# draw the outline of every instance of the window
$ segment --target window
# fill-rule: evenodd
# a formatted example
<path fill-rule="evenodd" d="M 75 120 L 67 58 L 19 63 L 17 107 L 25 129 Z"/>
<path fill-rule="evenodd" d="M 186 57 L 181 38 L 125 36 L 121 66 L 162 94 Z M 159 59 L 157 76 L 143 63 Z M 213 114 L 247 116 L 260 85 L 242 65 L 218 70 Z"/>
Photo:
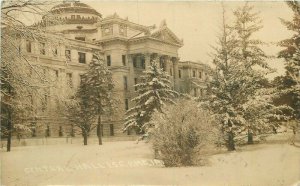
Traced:
<path fill-rule="evenodd" d="M 75 40 L 85 41 L 85 37 L 75 37 Z"/>
<path fill-rule="evenodd" d="M 56 48 L 54 49 L 53 50 L 53 56 L 57 56 L 58 54 L 58 49 Z"/>
<path fill-rule="evenodd" d="M 134 84 L 136 85 L 138 83 L 138 79 L 136 78 L 134 78 Z M 135 91 L 137 91 L 137 87 L 135 86 L 134 85 Z"/>
<path fill-rule="evenodd" d="M 170 76 L 173 76 L 173 72 L 171 67 L 170 70 Z"/>
<path fill-rule="evenodd" d="M 107 66 L 111 66 L 111 56 L 109 55 L 106 57 L 107 61 Z"/>
<path fill-rule="evenodd" d="M 137 65 L 137 58 L 135 56 L 133 59 L 133 65 L 136 69 Z"/>
<path fill-rule="evenodd" d="M 198 89 L 194 88 L 194 94 L 195 98 L 197 95 L 197 90 Z"/>
<path fill-rule="evenodd" d="M 36 128 L 34 128 L 30 131 L 32 131 L 32 137 L 36 137 Z M 33 122 L 32 125 L 34 125 Z"/>
<path fill-rule="evenodd" d="M 66 58 L 70 60 L 71 58 L 71 50 L 65 50 L 65 54 Z"/>
<path fill-rule="evenodd" d="M 31 41 L 26 41 L 26 50 L 29 54 L 30 53 L 32 52 L 32 45 Z"/>
<path fill-rule="evenodd" d="M 196 72 L 197 71 L 193 70 L 193 77 L 196 77 Z"/>
<path fill-rule="evenodd" d="M 46 95 L 44 95 L 44 97 L 42 101 L 42 108 L 41 109 L 43 113 L 47 108 L 48 98 L 48 96 Z"/>
<path fill-rule="evenodd" d="M 128 110 L 129 108 L 129 106 L 128 99 L 125 99 L 125 110 Z"/>
<path fill-rule="evenodd" d="M 122 55 L 122 62 L 123 66 L 126 66 L 126 55 Z"/>
<path fill-rule="evenodd" d="M 86 63 L 86 54 L 81 52 L 78 52 L 79 62 L 80 63 Z"/>
<path fill-rule="evenodd" d="M 67 84 L 68 84 L 70 88 L 73 88 L 73 80 L 72 73 L 67 73 Z"/>
<path fill-rule="evenodd" d="M 58 70 L 54 70 L 55 76 L 57 79 L 59 75 L 59 74 Z"/>
<path fill-rule="evenodd" d="M 71 19 L 75 19 L 75 15 L 71 15 Z"/>
<path fill-rule="evenodd" d="M 141 60 L 141 66 L 144 70 L 145 68 L 145 60 L 144 56 Z"/>
<path fill-rule="evenodd" d="M 202 72 L 199 72 L 199 77 L 201 80 L 202 76 Z"/>
<path fill-rule="evenodd" d="M 82 17 L 79 15 L 76 16 L 78 20 L 79 19 Z"/>
<path fill-rule="evenodd" d="M 114 125 L 112 124 L 110 124 L 110 136 L 114 136 Z"/>
<path fill-rule="evenodd" d="M 124 90 L 127 90 L 128 89 L 127 80 L 127 76 L 123 76 Z"/>
<path fill-rule="evenodd" d="M 45 47 L 45 43 L 40 43 L 39 47 L 40 45 L 40 53 L 41 55 L 45 55 L 46 54 Z"/>
<path fill-rule="evenodd" d="M 181 70 L 178 70 L 179 79 L 180 78 L 182 77 Z"/>
<path fill-rule="evenodd" d="M 45 132 L 45 136 L 47 137 L 50 137 L 51 133 L 49 125 L 48 124 Z"/>

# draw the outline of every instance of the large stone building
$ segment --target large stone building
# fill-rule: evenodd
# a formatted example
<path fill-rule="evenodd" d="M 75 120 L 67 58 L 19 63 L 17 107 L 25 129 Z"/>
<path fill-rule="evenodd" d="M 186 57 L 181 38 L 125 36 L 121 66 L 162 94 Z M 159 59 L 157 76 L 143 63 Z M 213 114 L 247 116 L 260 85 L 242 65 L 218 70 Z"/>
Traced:
<path fill-rule="evenodd" d="M 101 54 L 112 73 L 115 86 L 115 92 L 114 96 L 119 100 L 118 110 L 113 114 L 104 118 L 103 125 L 103 136 L 113 136 L 122 134 L 121 130 L 124 122 L 124 113 L 132 106 L 131 99 L 136 95 L 134 85 L 140 81 L 140 77 L 149 64 L 151 59 L 158 58 L 161 66 L 170 76 L 173 88 L 178 91 L 188 93 L 195 96 L 203 95 L 203 91 L 207 77 L 207 66 L 199 63 L 185 61 L 179 61 L 178 51 L 183 45 L 183 41 L 176 36 L 168 27 L 165 21 L 162 21 L 159 27 L 151 26 L 146 26 L 134 23 L 127 19 L 123 19 L 116 14 L 103 18 L 101 14 L 86 4 L 75 1 L 66 1 L 54 7 L 50 10 L 51 19 L 56 18 L 56 22 L 49 23 L 49 17 L 45 16 L 38 25 L 44 25 L 48 31 L 52 32 L 58 37 L 64 38 L 62 43 L 54 45 L 47 38 L 44 42 L 38 41 L 22 41 L 22 46 L 25 50 L 36 62 L 48 67 L 53 75 L 57 77 L 57 81 L 66 82 L 73 88 L 76 89 L 80 82 L 80 75 L 84 73 L 95 52 Z M 47 122 L 47 116 L 43 116 L 43 112 L 40 112 L 38 119 L 42 124 L 50 127 L 52 137 L 59 135 L 58 130 L 63 128 L 65 135 L 69 134 L 70 129 L 61 122 Z M 38 133 L 43 136 L 43 131 Z"/>

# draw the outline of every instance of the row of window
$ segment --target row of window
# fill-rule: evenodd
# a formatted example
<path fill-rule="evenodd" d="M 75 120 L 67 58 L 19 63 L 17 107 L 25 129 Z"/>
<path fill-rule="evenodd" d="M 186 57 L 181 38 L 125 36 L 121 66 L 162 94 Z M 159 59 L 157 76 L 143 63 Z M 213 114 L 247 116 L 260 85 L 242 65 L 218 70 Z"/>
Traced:
<path fill-rule="evenodd" d="M 203 75 L 202 72 L 198 71 L 198 78 L 202 79 Z M 178 70 L 178 74 L 179 78 L 182 78 L 182 71 L 180 70 Z M 193 70 L 192 73 L 192 77 L 196 78 L 196 70 Z M 206 73 L 205 74 L 206 76 Z"/>
<path fill-rule="evenodd" d="M 196 78 L 196 70 L 193 70 L 192 73 L 192 77 Z M 198 78 L 202 79 L 202 72 L 198 71 Z"/>
<path fill-rule="evenodd" d="M 194 88 L 193 91 L 194 97 L 195 97 L 199 96 L 198 93 L 198 89 L 200 92 L 200 96 L 201 96 L 205 95 L 204 94 L 203 89 Z"/>
<path fill-rule="evenodd" d="M 127 76 L 123 76 L 123 80 L 124 90 L 126 90 L 127 92 L 128 88 L 128 80 Z M 134 85 L 138 84 L 138 78 L 134 78 Z M 137 91 L 137 87 L 135 85 L 135 91 Z"/>
<path fill-rule="evenodd" d="M 81 63 L 85 64 L 86 62 L 86 53 L 80 52 L 78 52 L 78 62 Z M 46 55 L 46 50 L 45 46 L 46 47 L 45 43 L 40 42 L 39 45 L 39 49 L 40 55 Z M 32 53 L 32 42 L 30 41 L 26 41 L 26 52 L 31 53 Z M 71 50 L 65 50 L 65 55 L 67 59 L 71 60 Z M 58 54 L 58 49 L 56 48 L 54 48 L 53 51 L 52 50 L 54 56 L 57 56 Z"/>
<path fill-rule="evenodd" d="M 50 137 L 52 135 L 49 125 L 47 125 L 45 132 L 45 137 Z M 109 124 L 109 132 L 110 136 L 114 136 L 115 132 L 114 134 L 114 124 Z M 64 136 L 64 132 L 62 126 L 59 126 L 58 135 L 59 137 L 63 137 Z M 75 137 L 75 132 L 73 127 L 72 127 L 69 132 L 69 135 L 73 137 Z M 35 128 L 33 128 L 31 133 L 32 137 L 36 137 L 37 136 L 36 132 L 37 133 Z M 103 126 L 102 128 L 101 134 L 103 137 Z M 33 123 L 31 124 L 34 126 L 37 124 Z"/>
<path fill-rule="evenodd" d="M 107 66 L 111 66 L 112 64 L 111 56 L 109 55 L 107 55 L 106 58 Z M 126 66 L 126 55 L 122 55 L 122 65 L 125 66 Z"/>

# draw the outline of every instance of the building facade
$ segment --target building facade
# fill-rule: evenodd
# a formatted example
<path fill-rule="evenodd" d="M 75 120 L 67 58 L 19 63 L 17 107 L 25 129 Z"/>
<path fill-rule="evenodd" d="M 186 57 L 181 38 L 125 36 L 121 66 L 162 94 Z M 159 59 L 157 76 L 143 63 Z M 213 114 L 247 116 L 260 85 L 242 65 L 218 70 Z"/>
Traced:
<path fill-rule="evenodd" d="M 183 45 L 183 41 L 176 36 L 168 27 L 165 21 L 162 21 L 159 27 L 151 26 L 146 26 L 134 23 L 125 18 L 119 17 L 116 13 L 110 16 L 103 18 L 101 14 L 89 6 L 78 1 L 66 1 L 54 7 L 50 11 L 51 18 L 46 16 L 37 25 L 43 26 L 57 37 L 61 37 L 63 42 L 59 42 L 55 46 L 50 40 L 40 41 L 29 41 L 25 40 L 21 42 L 22 47 L 26 53 L 30 56 L 33 61 L 47 67 L 52 75 L 64 85 L 68 85 L 71 89 L 76 89 L 80 83 L 80 75 L 85 72 L 94 54 L 98 53 L 105 59 L 106 64 L 111 71 L 115 85 L 114 92 L 115 99 L 119 100 L 119 105 L 116 111 L 111 115 L 103 118 L 103 135 L 108 136 L 127 135 L 122 133 L 125 113 L 134 104 L 130 100 L 137 94 L 134 85 L 140 82 L 140 78 L 143 72 L 154 58 L 159 59 L 160 67 L 169 74 L 174 90 L 197 96 L 204 94 L 205 84 L 207 77 L 207 67 L 203 64 L 187 61 L 179 61 L 178 51 Z M 71 128 L 65 125 L 65 121 L 47 121 L 47 116 L 41 112 L 38 116 L 37 122 L 40 122 L 42 126 L 41 131 L 36 133 L 42 136 L 45 128 L 51 131 L 51 136 L 59 136 L 63 130 L 63 135 L 69 135 Z M 49 98 L 47 106 L 52 102 Z M 46 109 L 54 109 L 50 106 Z"/>

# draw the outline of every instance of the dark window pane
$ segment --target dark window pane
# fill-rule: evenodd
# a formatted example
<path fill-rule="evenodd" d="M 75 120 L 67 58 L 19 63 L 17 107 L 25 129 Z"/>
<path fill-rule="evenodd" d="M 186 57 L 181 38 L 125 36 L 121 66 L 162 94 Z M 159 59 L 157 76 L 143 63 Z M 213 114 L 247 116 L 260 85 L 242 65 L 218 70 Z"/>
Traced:
<path fill-rule="evenodd" d="M 126 55 L 122 55 L 122 62 L 123 66 L 126 66 Z"/>
<path fill-rule="evenodd" d="M 114 136 L 114 125 L 112 124 L 110 124 L 110 136 Z"/>
<path fill-rule="evenodd" d="M 86 54 L 81 52 L 78 52 L 79 58 L 79 63 L 86 63 Z"/>
<path fill-rule="evenodd" d="M 105 58 L 107 58 L 107 66 L 111 66 L 111 56 L 109 55 Z"/>
<path fill-rule="evenodd" d="M 128 110 L 129 108 L 129 106 L 128 99 L 125 99 L 125 110 Z"/>

